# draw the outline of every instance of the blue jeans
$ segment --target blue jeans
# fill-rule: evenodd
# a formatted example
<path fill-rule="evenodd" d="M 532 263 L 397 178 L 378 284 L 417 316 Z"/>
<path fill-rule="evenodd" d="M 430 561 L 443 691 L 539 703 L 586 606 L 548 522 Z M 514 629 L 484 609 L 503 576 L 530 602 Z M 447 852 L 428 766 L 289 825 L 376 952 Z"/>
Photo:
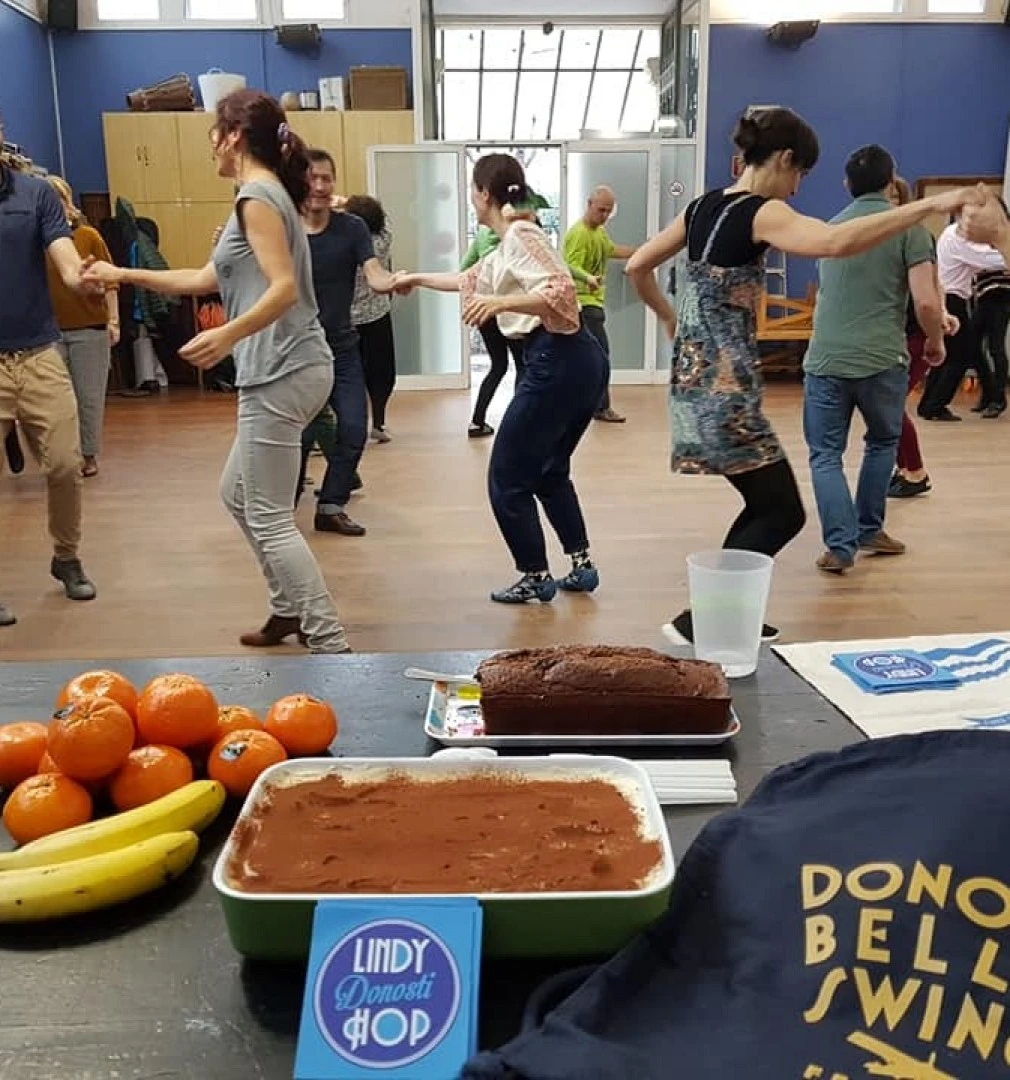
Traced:
<path fill-rule="evenodd" d="M 860 543 L 873 538 L 883 527 L 888 487 L 894 468 L 908 386 L 908 370 L 900 364 L 870 377 L 850 379 L 809 374 L 805 375 L 803 423 L 816 502 L 826 548 L 844 559 L 853 559 Z M 854 504 L 842 466 L 854 410 L 859 412 L 866 424 L 865 447 Z"/>
<path fill-rule="evenodd" d="M 352 481 L 366 445 L 368 430 L 368 405 L 364 371 L 357 345 L 330 343 L 334 358 L 334 378 L 329 403 L 337 418 L 337 433 L 335 445 L 321 486 L 318 507 L 323 513 L 334 513 L 345 508 L 350 498 Z"/>
<path fill-rule="evenodd" d="M 547 571 L 548 562 L 545 539 L 535 503 L 539 500 L 567 555 L 588 549 L 586 526 L 570 473 L 571 457 L 591 421 L 609 376 L 609 362 L 594 337 L 583 327 L 576 335 L 557 335 L 538 329 L 526 340 L 524 372 L 501 422 L 491 454 L 488 481 L 491 506 L 500 529 L 520 573 Z"/>

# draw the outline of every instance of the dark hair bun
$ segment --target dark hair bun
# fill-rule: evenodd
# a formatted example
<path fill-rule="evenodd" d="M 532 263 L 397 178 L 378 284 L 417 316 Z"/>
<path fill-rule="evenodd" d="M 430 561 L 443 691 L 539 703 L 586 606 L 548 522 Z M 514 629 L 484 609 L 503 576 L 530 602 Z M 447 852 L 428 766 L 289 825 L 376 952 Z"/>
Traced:
<path fill-rule="evenodd" d="M 745 154 L 754 148 L 757 143 L 759 134 L 759 127 L 753 116 L 749 114 L 745 114 L 739 119 L 734 132 L 733 141 L 740 151 Z"/>

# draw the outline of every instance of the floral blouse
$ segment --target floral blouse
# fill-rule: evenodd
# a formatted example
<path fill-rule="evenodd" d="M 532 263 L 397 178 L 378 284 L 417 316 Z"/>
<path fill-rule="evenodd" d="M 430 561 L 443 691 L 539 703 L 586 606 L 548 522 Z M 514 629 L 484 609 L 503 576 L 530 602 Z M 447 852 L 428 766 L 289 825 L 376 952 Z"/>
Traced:
<path fill-rule="evenodd" d="M 517 338 L 530 333 L 542 324 L 549 333 L 574 334 L 580 329 L 579 311 L 574 282 L 566 265 L 540 228 L 531 222 L 519 220 L 509 227 L 500 246 L 460 276 L 460 291 L 464 300 L 476 294 L 502 296 L 536 293 L 542 296 L 550 307 L 550 314 L 542 319 L 537 316 L 507 312 L 498 316 L 499 327 L 506 337 Z"/>
<path fill-rule="evenodd" d="M 351 322 L 355 327 L 378 321 L 391 311 L 391 296 L 375 293 L 367 283 L 363 270 L 359 267 L 356 274 L 355 286 L 351 309 Z M 373 246 L 376 258 L 387 271 L 391 271 L 391 249 L 392 237 L 387 229 L 380 234 L 372 236 Z"/>

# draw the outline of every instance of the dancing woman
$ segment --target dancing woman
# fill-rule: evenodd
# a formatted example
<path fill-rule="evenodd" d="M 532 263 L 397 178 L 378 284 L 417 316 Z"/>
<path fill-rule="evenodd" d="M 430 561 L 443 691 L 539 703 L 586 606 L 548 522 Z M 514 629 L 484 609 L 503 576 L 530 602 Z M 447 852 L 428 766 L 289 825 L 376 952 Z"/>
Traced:
<path fill-rule="evenodd" d="M 558 589 L 591 592 L 599 586 L 599 575 L 590 558 L 587 530 L 570 473 L 571 457 L 589 424 L 609 376 L 609 364 L 596 340 L 581 327 L 573 279 L 562 260 L 535 223 L 518 219 L 516 208 L 530 196 L 521 164 L 507 154 L 488 154 L 475 163 L 471 199 L 479 222 L 493 230 L 501 240 L 498 247 L 464 274 L 403 274 L 399 280 L 404 291 L 416 286 L 463 294 L 463 321 L 476 327 L 496 317 L 506 339 L 525 339 L 524 369 L 512 400 L 503 416 L 490 458 L 488 485 L 493 512 L 521 576 L 515 584 L 491 594 L 496 602 L 515 604 L 531 600 L 550 601 Z M 535 505 L 538 499 L 572 563 L 571 571 L 558 582 L 550 574 L 544 534 Z"/>
<path fill-rule="evenodd" d="M 723 475 L 741 495 L 745 505 L 727 534 L 723 547 L 776 555 L 802 530 L 806 516 L 791 466 L 763 411 L 763 385 L 756 334 L 756 317 L 764 286 L 764 253 L 770 247 L 806 258 L 845 257 L 865 251 L 928 217 L 979 198 L 970 188 L 834 225 L 793 211 L 787 203 L 819 158 L 819 143 L 813 130 L 797 115 L 784 107 L 749 111 L 739 121 L 733 138 L 745 164 L 741 176 L 730 188 L 713 190 L 693 201 L 666 230 L 640 247 L 625 269 L 645 303 L 655 312 L 674 340 L 671 379 L 672 468 L 679 473 Z M 687 263 L 679 293 L 679 320 L 664 296 L 655 277 L 655 268 L 687 249 Z M 693 642 L 692 613 L 685 609 L 663 629 L 669 636 Z M 763 638 L 773 641 L 779 631 L 766 625 Z"/>
<path fill-rule="evenodd" d="M 227 355 L 235 356 L 238 396 L 238 431 L 221 479 L 221 497 L 243 531 L 258 560 L 269 587 L 271 614 L 262 628 L 239 639 L 249 647 L 275 646 L 295 634 L 316 653 L 349 652 L 347 640 L 318 564 L 293 519 L 292 495 L 298 479 L 302 431 L 327 403 L 333 379 L 333 359 L 317 318 L 308 244 L 298 210 L 308 193 L 305 145 L 289 129 L 278 103 L 266 94 L 244 89 L 219 100 L 211 139 L 220 174 L 236 182 L 235 207 L 206 267 L 155 272 L 94 263 L 88 275 L 109 286 L 127 283 L 162 293 L 186 295 L 220 292 L 229 321 L 195 336 L 179 353 L 199 369 L 210 369 Z"/>

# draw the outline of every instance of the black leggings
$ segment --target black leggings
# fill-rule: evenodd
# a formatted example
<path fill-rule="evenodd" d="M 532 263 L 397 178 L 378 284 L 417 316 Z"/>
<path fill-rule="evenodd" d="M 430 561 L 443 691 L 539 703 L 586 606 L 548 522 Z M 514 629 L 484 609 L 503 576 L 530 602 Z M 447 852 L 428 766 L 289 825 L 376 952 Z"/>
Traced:
<path fill-rule="evenodd" d="M 988 364 L 988 358 L 983 355 L 978 327 L 966 300 L 955 294 L 947 294 L 946 299 L 946 310 L 957 318 L 961 327 L 956 335 L 945 338 L 946 360 L 939 366 L 930 369 L 918 408 L 918 415 L 926 419 L 934 419 L 949 406 L 969 369 L 974 369 L 978 376 L 982 398 L 986 402 L 992 399 L 994 378 Z"/>
<path fill-rule="evenodd" d="M 496 318 L 492 317 L 480 327 L 480 333 L 490 358 L 490 368 L 479 389 L 472 420 L 473 425 L 480 426 L 486 422 L 486 415 L 492 399 L 507 371 L 510 352 L 515 362 L 518 382 L 524 368 L 523 352 L 525 344 L 520 339 L 507 339 L 500 330 Z"/>
<path fill-rule="evenodd" d="M 806 515 L 792 468 L 787 460 L 783 459 L 770 465 L 725 477 L 743 497 L 745 505 L 726 536 L 722 547 L 757 552 L 773 557 L 798 535 L 805 525 Z"/>
<path fill-rule="evenodd" d="M 982 405 L 994 404 L 1005 409 L 1007 404 L 1006 390 L 1008 379 L 1007 334 L 1010 323 L 1010 291 L 1000 289 L 992 291 L 977 302 L 975 308 L 975 319 L 979 335 L 993 370 L 992 384 L 987 390 Z"/>
<path fill-rule="evenodd" d="M 359 345 L 364 371 L 366 387 L 371 407 L 373 428 L 384 428 L 386 420 L 386 407 L 395 385 L 396 375 L 395 347 L 391 315 L 387 313 L 379 319 L 356 327 L 359 335 Z"/>

